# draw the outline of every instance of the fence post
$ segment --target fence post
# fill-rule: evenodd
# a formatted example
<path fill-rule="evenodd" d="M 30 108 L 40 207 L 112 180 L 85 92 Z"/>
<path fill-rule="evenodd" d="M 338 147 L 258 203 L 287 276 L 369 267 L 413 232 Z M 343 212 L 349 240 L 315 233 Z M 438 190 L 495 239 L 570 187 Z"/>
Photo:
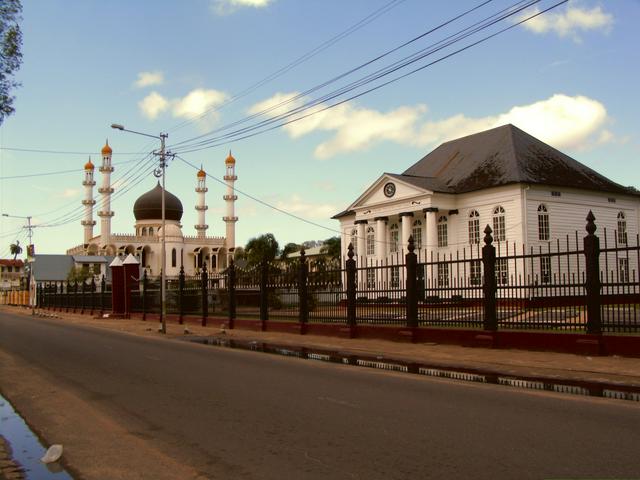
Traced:
<path fill-rule="evenodd" d="M 236 315 L 236 306 L 235 287 L 236 277 L 235 264 L 233 258 L 231 258 L 229 267 L 227 271 L 227 276 L 228 304 L 229 329 L 233 329 L 235 321 Z"/>
<path fill-rule="evenodd" d="M 415 248 L 415 242 L 412 234 L 408 240 L 408 252 L 405 256 L 406 280 L 405 288 L 406 290 L 406 317 L 407 327 L 412 328 L 418 327 L 418 310 L 417 305 L 418 301 L 417 296 L 417 256 L 414 252 Z"/>
<path fill-rule="evenodd" d="M 184 298 L 185 278 L 185 274 L 183 265 L 181 265 L 178 280 L 178 296 L 179 318 L 179 324 L 184 324 Z"/>
<path fill-rule="evenodd" d="M 73 290 L 73 313 L 75 313 L 78 308 L 78 281 L 76 280 L 74 281 Z"/>
<path fill-rule="evenodd" d="M 495 273 L 496 255 L 496 249 L 492 244 L 493 240 L 491 227 L 487 224 L 484 231 L 485 235 L 484 240 L 485 245 L 482 248 L 482 260 L 484 272 L 483 283 L 483 292 L 484 314 L 483 329 L 489 331 L 497 331 L 496 296 L 497 286 Z"/>
<path fill-rule="evenodd" d="M 202 306 L 202 319 L 201 326 L 207 326 L 208 310 L 208 275 L 207 271 L 206 262 L 203 262 L 202 268 L 201 279 L 201 284 Z"/>
<path fill-rule="evenodd" d="M 589 234 L 583 238 L 583 242 L 586 267 L 586 281 L 585 286 L 587 298 L 587 321 L 586 330 L 588 334 L 596 334 L 598 335 L 602 333 L 601 322 L 601 299 L 600 295 L 601 289 L 599 259 L 600 253 L 599 238 L 594 234 L 597 228 L 595 224 L 595 217 L 590 210 L 586 218 L 587 221 L 586 230 Z"/>
<path fill-rule="evenodd" d="M 106 282 L 104 274 L 103 273 L 101 280 L 100 301 L 100 311 L 101 317 L 104 313 L 104 295 L 106 288 Z"/>
<path fill-rule="evenodd" d="M 309 315 L 308 292 L 308 287 L 307 283 L 308 277 L 308 264 L 304 247 L 301 248 L 298 269 L 298 285 L 299 307 L 300 334 L 305 334 L 306 332 Z"/>
<path fill-rule="evenodd" d="M 147 300 L 147 296 L 148 282 L 147 271 L 148 270 L 144 269 L 142 279 L 142 296 L 141 300 L 142 304 L 142 320 L 146 322 Z"/>
<path fill-rule="evenodd" d="M 346 264 L 346 279 L 347 301 L 347 323 L 349 327 L 349 332 L 350 338 L 354 338 L 356 335 L 356 278 L 357 271 L 356 266 L 356 261 L 354 258 L 353 244 L 350 242 L 348 246 L 348 250 Z"/>
<path fill-rule="evenodd" d="M 84 314 L 85 306 L 86 283 L 87 282 L 83 280 L 81 284 L 81 314 Z"/>
<path fill-rule="evenodd" d="M 91 316 L 95 315 L 94 314 L 95 306 L 95 295 L 96 289 L 95 278 L 96 277 L 92 276 L 91 281 Z"/>
<path fill-rule="evenodd" d="M 268 278 L 268 263 L 266 260 L 261 263 L 260 268 L 260 310 L 261 330 L 265 332 L 267 328 L 268 314 L 268 292 L 267 288 Z"/>

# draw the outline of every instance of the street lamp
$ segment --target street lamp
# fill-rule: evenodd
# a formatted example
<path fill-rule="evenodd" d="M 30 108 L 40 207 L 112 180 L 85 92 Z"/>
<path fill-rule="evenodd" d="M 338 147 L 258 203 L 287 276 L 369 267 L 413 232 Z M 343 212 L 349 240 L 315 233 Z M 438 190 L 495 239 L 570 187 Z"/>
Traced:
<path fill-rule="evenodd" d="M 32 255 L 33 252 L 29 252 L 29 249 L 32 248 L 32 231 L 34 227 L 31 223 L 32 216 L 18 216 L 2 213 L 3 217 L 11 218 L 26 219 L 27 221 L 27 225 L 23 227 L 28 229 L 28 233 L 29 243 L 27 247 L 27 263 L 31 263 L 30 270 L 29 293 L 29 303 L 32 309 L 32 316 L 35 312 L 36 301 L 35 288 L 31 286 L 35 284 L 35 278 L 34 274 L 35 270 L 35 260 Z M 31 262 L 29 262 L 29 257 L 33 258 Z"/>
<path fill-rule="evenodd" d="M 161 321 L 160 332 L 166 334 L 167 331 L 166 326 L 166 262 L 165 203 L 165 189 L 166 163 L 165 140 L 169 135 L 166 133 L 161 133 L 158 135 L 153 135 L 127 129 L 122 125 L 113 123 L 110 128 L 135 134 L 149 137 L 159 139 L 161 143 L 160 151 L 156 154 L 160 156 L 160 162 L 159 167 L 154 170 L 154 176 L 157 178 L 162 178 L 162 192 L 161 196 L 162 224 L 161 257 Z"/>

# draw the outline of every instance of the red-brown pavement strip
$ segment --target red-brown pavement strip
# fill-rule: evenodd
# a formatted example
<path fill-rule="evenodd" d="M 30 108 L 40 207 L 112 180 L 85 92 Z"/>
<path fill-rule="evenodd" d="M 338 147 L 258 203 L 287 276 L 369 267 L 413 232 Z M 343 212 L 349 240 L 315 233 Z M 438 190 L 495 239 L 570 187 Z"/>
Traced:
<path fill-rule="evenodd" d="M 365 356 L 381 356 L 387 361 L 394 360 L 418 363 L 436 368 L 476 370 L 489 373 L 528 378 L 548 379 L 557 382 L 564 380 L 575 382 L 600 383 L 640 388 L 640 359 L 614 356 L 585 356 L 562 353 L 501 349 L 476 348 L 438 344 L 405 343 L 370 339 L 353 339 L 279 332 L 267 332 L 233 329 L 222 332 L 219 326 L 202 327 L 189 322 L 190 335 L 223 337 L 247 342 L 252 341 L 296 348 L 304 347 Z M 160 338 L 165 336 L 158 332 L 158 321 L 144 321 L 137 319 L 98 318 L 87 315 L 60 312 L 42 311 L 43 316 L 53 315 L 50 320 L 56 322 L 64 322 L 114 330 L 132 334 Z M 173 322 L 167 322 L 167 337 L 184 337 L 184 326 Z M 30 315 L 31 311 L 18 307 L 0 306 L 0 311 Z"/>

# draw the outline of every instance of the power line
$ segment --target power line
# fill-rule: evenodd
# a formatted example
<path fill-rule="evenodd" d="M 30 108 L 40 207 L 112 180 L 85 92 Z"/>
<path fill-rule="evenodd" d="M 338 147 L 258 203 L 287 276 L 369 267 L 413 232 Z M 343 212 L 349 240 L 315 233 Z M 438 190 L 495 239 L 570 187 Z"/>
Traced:
<path fill-rule="evenodd" d="M 204 112 L 180 123 L 169 130 L 178 130 L 211 113 L 217 112 L 228 105 L 246 96 L 262 86 L 281 76 L 297 66 L 305 62 L 365 26 L 394 8 L 406 0 L 392 0 L 376 10 L 345 30 L 319 45 L 296 59 L 231 97 L 220 105 L 208 109 Z"/>
<path fill-rule="evenodd" d="M 370 93 L 458 54 L 522 24 L 527 21 L 567 2 L 569 0 L 563 0 L 548 8 L 478 40 L 422 66 L 347 98 L 287 121 L 280 121 L 317 105 L 324 100 L 315 100 L 271 119 L 262 121 L 255 125 L 196 144 L 191 148 L 182 150 L 178 149 L 180 153 L 187 153 L 215 147 L 225 144 L 232 140 L 236 141 L 246 139 L 304 119 L 340 105 Z M 497 20 L 492 21 L 490 25 L 483 26 L 471 33 L 475 33 L 499 21 L 511 16 L 541 0 L 533 0 L 528 5 L 510 13 Z M 410 60 L 406 64 L 379 75 L 376 79 L 400 69 L 420 59 L 429 54 L 425 54 L 419 58 Z M 340 92 L 329 98 L 340 96 L 344 92 Z M 268 128 L 262 128 L 274 123 L 278 123 Z M 253 130 L 253 133 L 242 134 Z M 471 34 L 467 33 L 464 38 Z M 364 84 L 369 83 L 367 80 Z"/>
<path fill-rule="evenodd" d="M 75 169 L 63 170 L 30 174 L 0 177 L 0 180 L 5 180 L 27 178 L 34 177 L 47 176 L 58 175 L 72 173 L 78 173 L 85 170 L 83 169 L 79 169 Z M 138 161 L 138 159 L 133 159 L 135 160 L 130 160 L 121 162 L 113 163 L 114 166 L 118 165 L 122 165 L 132 163 Z"/>
<path fill-rule="evenodd" d="M 342 233 L 339 231 L 322 225 L 301 217 L 271 204 L 238 189 L 234 186 L 233 190 L 250 199 L 262 205 L 277 211 L 281 213 L 308 224 L 336 233 Z M 198 170 L 200 168 L 178 155 L 174 155 L 179 159 L 186 164 L 194 169 Z M 205 173 L 208 177 L 221 184 L 227 186 L 226 182 L 215 177 L 208 173 Z"/>
<path fill-rule="evenodd" d="M 76 155 L 91 155 L 100 156 L 102 152 L 95 152 L 65 151 L 55 150 L 33 149 L 22 148 L 12 147 L 0 147 L 0 150 L 4 150 L 18 152 L 38 153 L 53 154 Z M 119 152 L 118 155 L 139 155 L 141 152 Z"/>
<path fill-rule="evenodd" d="M 187 140 L 182 141 L 172 145 L 173 149 L 181 145 L 192 142 L 218 132 L 227 130 L 235 126 L 246 122 L 258 117 L 263 116 L 269 112 L 310 94 L 335 82 L 397 51 L 463 17 L 489 3 L 494 0 L 485 0 L 476 6 L 430 29 L 402 44 L 377 56 L 331 79 L 313 87 L 293 97 L 248 116 L 244 118 L 213 130 L 209 132 Z"/>

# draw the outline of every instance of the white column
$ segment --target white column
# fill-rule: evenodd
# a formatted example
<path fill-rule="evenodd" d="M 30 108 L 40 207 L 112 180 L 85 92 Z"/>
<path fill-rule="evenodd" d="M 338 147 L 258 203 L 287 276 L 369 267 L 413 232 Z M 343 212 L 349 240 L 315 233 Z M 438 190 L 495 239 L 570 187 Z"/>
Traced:
<path fill-rule="evenodd" d="M 381 263 L 385 259 L 388 249 L 388 245 L 386 242 L 387 225 L 388 217 L 376 217 L 376 228 L 375 233 L 376 243 L 375 247 L 376 257 Z"/>
<path fill-rule="evenodd" d="M 366 259 L 366 236 L 367 220 L 356 220 L 357 230 L 357 243 L 358 267 L 362 266 L 360 260 L 360 258 Z"/>
<path fill-rule="evenodd" d="M 93 198 L 93 188 L 96 183 L 94 180 L 94 166 L 89 157 L 89 160 L 85 166 L 85 177 L 83 183 L 82 183 L 85 189 L 85 196 L 81 203 L 84 205 L 84 218 L 81 223 L 84 228 L 84 245 L 87 246 L 90 242 L 91 238 L 93 238 L 93 228 L 96 222 L 93 219 L 93 208 L 96 202 Z"/>
<path fill-rule="evenodd" d="M 425 252 L 427 261 L 431 261 L 431 256 L 433 251 L 434 259 L 438 250 L 437 229 L 438 208 L 434 208 L 427 211 L 425 220 L 426 232 Z"/>
<path fill-rule="evenodd" d="M 408 241 L 411 234 L 412 227 L 413 221 L 413 212 L 405 212 L 400 214 L 401 227 L 400 250 L 401 255 L 407 254 Z"/>
<path fill-rule="evenodd" d="M 223 219 L 226 225 L 226 243 L 229 260 L 233 255 L 233 251 L 235 248 L 235 224 L 238 220 L 238 218 L 234 212 L 234 204 L 237 199 L 237 195 L 234 194 L 234 183 L 237 178 L 235 174 L 235 160 L 230 151 L 229 155 L 225 161 L 226 168 L 226 172 L 224 179 L 227 185 L 227 192 L 223 197 L 226 203 L 226 215 Z"/>
<path fill-rule="evenodd" d="M 197 174 L 197 185 L 195 190 L 197 193 L 197 203 L 195 208 L 198 213 L 198 223 L 195 227 L 198 238 L 205 238 L 208 227 L 205 220 L 205 213 L 208 208 L 205 199 L 205 194 L 208 190 L 206 186 L 206 173 L 201 168 Z"/>
<path fill-rule="evenodd" d="M 112 150 L 109 146 L 108 141 L 102 150 L 102 164 L 99 171 L 102 173 L 102 186 L 98 190 L 102 197 L 98 214 L 101 219 L 101 243 L 106 246 L 110 243 L 111 229 L 111 218 L 114 214 L 110 207 L 110 197 L 114 190 L 110 184 L 110 176 L 114 169 L 111 162 L 112 156 Z"/>

